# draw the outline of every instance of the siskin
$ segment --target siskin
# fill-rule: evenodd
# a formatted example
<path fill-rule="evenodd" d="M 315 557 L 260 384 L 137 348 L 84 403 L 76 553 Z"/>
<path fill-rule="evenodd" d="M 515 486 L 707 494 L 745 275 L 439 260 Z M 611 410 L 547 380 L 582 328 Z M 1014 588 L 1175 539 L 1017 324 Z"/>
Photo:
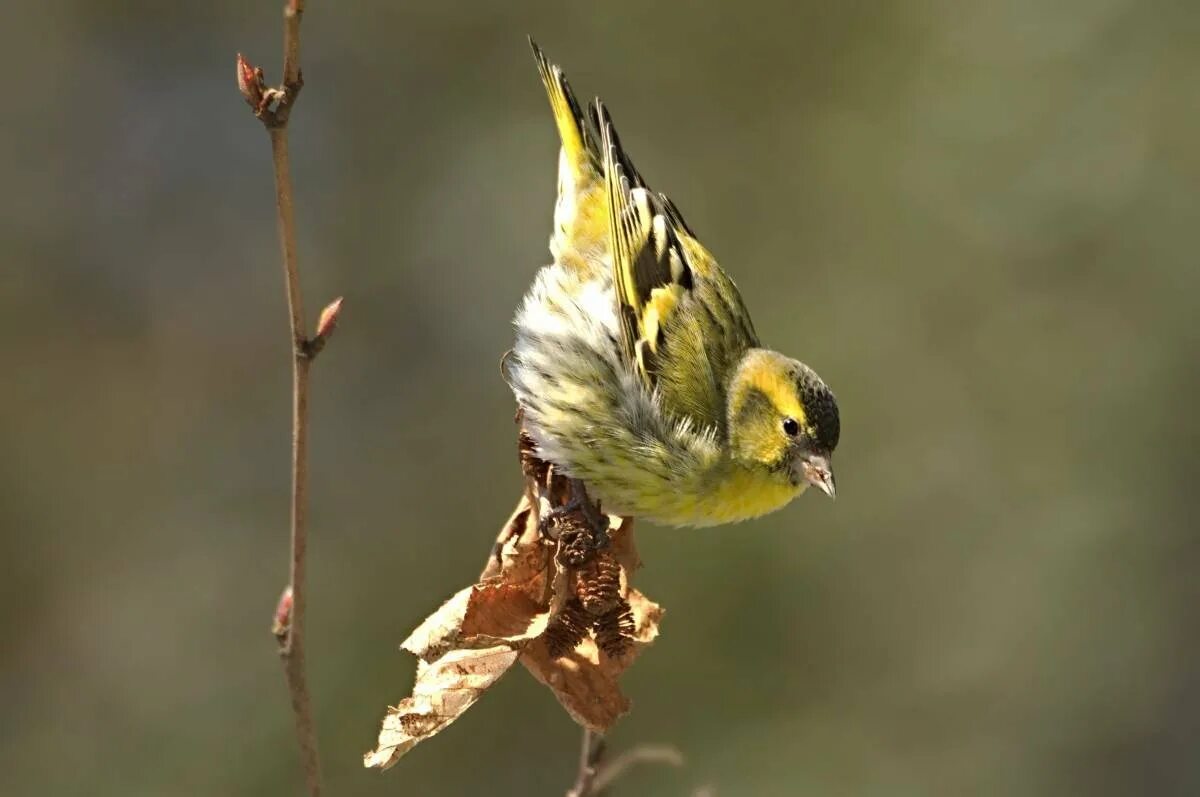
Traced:
<path fill-rule="evenodd" d="M 839 440 L 839 414 L 833 393 L 811 367 L 761 346 L 739 292 L 666 195 L 651 191 L 619 143 L 610 115 L 598 99 L 584 115 L 563 74 L 531 41 L 561 141 L 557 198 L 550 247 L 554 262 L 540 269 L 515 318 L 516 343 L 504 361 L 504 373 L 523 412 L 523 421 L 539 456 L 591 491 L 608 513 L 641 517 L 674 526 L 704 526 L 749 519 L 781 508 L 812 484 L 831 497 L 836 493 L 830 458 Z"/>

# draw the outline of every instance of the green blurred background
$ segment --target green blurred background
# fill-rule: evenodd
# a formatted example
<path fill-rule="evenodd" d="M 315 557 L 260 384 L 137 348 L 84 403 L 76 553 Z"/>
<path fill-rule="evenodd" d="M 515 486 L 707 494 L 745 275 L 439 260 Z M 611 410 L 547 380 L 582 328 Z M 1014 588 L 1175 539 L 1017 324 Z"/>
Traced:
<path fill-rule="evenodd" d="M 674 198 L 741 287 L 765 342 L 811 362 L 837 390 L 844 418 L 836 504 L 811 495 L 763 521 L 694 533 L 642 526 L 642 588 L 668 608 L 663 635 L 624 681 L 636 707 L 611 736 L 616 749 L 641 741 L 675 743 L 691 760 L 686 770 L 637 771 L 617 793 L 680 796 L 705 783 L 728 795 L 1103 795 L 1200 793 L 1200 636 L 1196 486 L 1200 200 L 1200 8 L 1191 0 L 699 4 L 685 12 L 658 4 L 311 3 L 303 31 L 307 87 L 292 121 L 302 269 L 310 318 L 329 297 L 346 295 L 343 328 L 314 370 L 310 668 L 330 795 L 561 795 L 573 776 L 578 734 L 547 691 L 515 671 L 459 722 L 383 775 L 361 769 L 386 704 L 408 692 L 415 662 L 395 646 L 426 613 L 473 578 L 518 493 L 511 397 L 497 370 L 515 305 L 546 253 L 557 161 L 555 134 L 524 36 L 533 33 L 585 97 L 603 94 L 641 171 Z M 3 123 L 0 127 L 0 326 L 6 346 L 0 406 L 0 623 L 0 791 L 7 795 L 251 795 L 299 793 L 301 784 L 287 700 L 268 622 L 286 572 L 289 365 L 267 142 L 233 85 L 237 50 L 279 76 L 278 2 L 50 2 L 9 7 L 0 41 Z"/>

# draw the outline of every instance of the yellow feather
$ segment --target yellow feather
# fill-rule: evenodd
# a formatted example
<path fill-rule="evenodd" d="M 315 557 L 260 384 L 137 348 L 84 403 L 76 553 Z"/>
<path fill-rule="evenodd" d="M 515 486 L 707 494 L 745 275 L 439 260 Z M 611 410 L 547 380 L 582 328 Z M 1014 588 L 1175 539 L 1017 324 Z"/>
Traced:
<path fill-rule="evenodd" d="M 788 482 L 772 478 L 760 471 L 740 468 L 732 471 L 725 479 L 718 482 L 715 490 L 702 499 L 704 514 L 717 523 L 732 522 L 769 513 L 780 508 L 802 492 L 805 485 L 795 486 Z"/>
<path fill-rule="evenodd" d="M 782 356 L 766 350 L 759 350 L 749 355 L 739 371 L 739 386 L 743 388 L 738 395 L 731 397 L 733 415 L 741 409 L 740 405 L 750 394 L 755 389 L 762 393 L 781 414 L 792 417 L 803 427 L 808 428 L 809 424 L 794 381 L 786 367 Z"/>
<path fill-rule="evenodd" d="M 576 183 L 582 182 L 581 178 L 595 174 L 594 161 L 585 141 L 582 127 L 583 121 L 570 89 L 560 68 L 550 63 L 535 42 L 530 38 L 530 44 L 534 52 L 540 74 L 552 109 L 552 113 L 560 136 L 562 162 L 569 167 L 576 178 Z"/>
<path fill-rule="evenodd" d="M 683 288 L 678 285 L 670 285 L 652 291 L 648 302 L 644 310 L 642 325 L 645 337 L 652 352 L 658 353 L 658 345 L 659 329 L 666 321 L 678 303 L 683 293 Z"/>

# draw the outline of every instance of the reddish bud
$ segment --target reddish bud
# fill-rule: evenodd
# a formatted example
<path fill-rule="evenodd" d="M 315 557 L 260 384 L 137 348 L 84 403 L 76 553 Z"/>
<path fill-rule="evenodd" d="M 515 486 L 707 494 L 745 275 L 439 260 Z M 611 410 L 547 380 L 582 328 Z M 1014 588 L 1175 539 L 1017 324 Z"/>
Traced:
<path fill-rule="evenodd" d="M 294 599 L 292 586 L 288 585 L 282 592 L 275 611 L 272 632 L 281 643 L 285 641 L 290 630 Z"/>
<path fill-rule="evenodd" d="M 303 342 L 302 354 L 310 358 L 314 357 L 321 351 L 336 328 L 343 300 L 340 296 L 324 308 L 319 316 L 315 335 L 309 340 Z"/>
<path fill-rule="evenodd" d="M 316 338 L 327 338 L 335 331 L 338 321 L 340 312 L 343 302 L 343 297 L 338 297 L 324 308 L 319 317 L 316 330 Z"/>
<path fill-rule="evenodd" d="M 249 106 L 258 114 L 263 110 L 267 100 L 267 90 L 265 84 L 264 74 L 261 68 L 255 67 L 246 60 L 240 52 L 237 56 L 237 82 L 239 91 Z"/>

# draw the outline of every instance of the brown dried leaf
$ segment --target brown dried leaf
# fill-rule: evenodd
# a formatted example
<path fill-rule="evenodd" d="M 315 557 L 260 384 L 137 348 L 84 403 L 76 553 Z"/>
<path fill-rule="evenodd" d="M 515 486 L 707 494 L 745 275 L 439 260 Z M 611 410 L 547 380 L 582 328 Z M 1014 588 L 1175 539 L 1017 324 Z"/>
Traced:
<path fill-rule="evenodd" d="M 452 650 L 485 648 L 505 643 L 521 643 L 539 635 L 544 628 L 546 620 L 546 607 L 534 602 L 521 585 L 491 584 L 478 584 L 460 591 L 418 626 L 400 646 L 430 663 Z"/>
<path fill-rule="evenodd" d="M 387 711 L 379 736 L 377 748 L 364 756 L 364 767 L 387 769 L 419 742 L 436 734 L 456 719 L 476 701 L 480 695 L 506 672 L 519 655 L 519 650 L 507 645 L 499 645 L 494 647 L 470 650 L 451 650 L 431 664 L 420 663 L 412 695 Z"/>
<path fill-rule="evenodd" d="M 387 769 L 419 742 L 439 732 L 469 708 L 516 660 L 523 646 L 544 631 L 549 615 L 548 605 L 539 599 L 544 593 L 549 561 L 547 549 L 538 541 L 533 551 L 502 550 L 504 566 L 490 579 L 459 591 L 416 628 L 400 646 L 420 658 L 412 695 L 389 709 L 383 721 L 377 748 L 364 756 L 364 766 Z M 525 519 L 520 506 L 504 529 L 516 526 L 523 534 Z"/>
<path fill-rule="evenodd" d="M 401 643 L 400 647 L 416 655 L 426 662 L 433 661 L 455 645 L 459 628 L 466 615 L 467 607 L 475 586 L 462 589 L 430 615 Z"/>
<path fill-rule="evenodd" d="M 479 579 L 481 583 L 499 580 L 509 583 L 525 583 L 544 587 L 544 580 L 549 563 L 551 548 L 543 543 L 538 526 L 538 518 L 527 495 L 522 497 L 516 509 L 501 529 L 491 556 L 482 571 Z"/>
<path fill-rule="evenodd" d="M 619 688 L 618 677 L 657 635 L 662 609 L 629 585 L 631 574 L 641 565 L 632 537 L 632 520 L 609 516 L 609 547 L 603 551 L 620 565 L 619 586 L 611 571 L 601 575 L 593 562 L 589 577 L 593 586 L 581 591 L 594 604 L 601 591 L 605 600 L 592 609 L 622 610 L 626 600 L 632 617 L 632 637 L 625 626 L 609 625 L 609 651 L 621 653 L 611 656 L 599 649 L 592 635 L 601 617 L 580 607 L 583 639 L 564 656 L 552 657 L 545 632 L 569 600 L 583 607 L 575 593 L 580 587 L 580 567 L 557 562 L 555 543 L 543 538 L 538 512 L 564 505 L 563 480 L 525 454 L 522 462 L 545 479 L 528 481 L 529 490 L 502 528 L 478 583 L 457 593 L 410 634 L 401 647 L 420 657 L 413 694 L 387 710 L 376 749 L 364 755 L 364 766 L 387 769 L 416 744 L 440 731 L 470 707 L 519 658 L 534 677 L 549 687 L 576 723 L 602 733 L 631 707 Z"/>
<path fill-rule="evenodd" d="M 620 690 L 618 679 L 637 657 L 643 648 L 656 638 L 663 609 L 635 589 L 630 589 L 626 597 L 631 606 L 635 623 L 634 641 L 623 655 L 617 658 L 608 657 L 598 650 L 594 640 L 587 638 L 573 652 L 558 658 L 552 657 L 543 638 L 536 639 L 526 647 L 520 657 L 521 662 L 534 677 L 551 689 L 562 706 L 579 725 L 602 734 L 630 709 L 631 703 Z"/>
<path fill-rule="evenodd" d="M 621 565 L 628 579 L 643 565 L 636 547 L 632 532 L 634 522 L 633 518 L 626 518 L 614 516 L 609 516 L 610 524 L 610 537 L 612 541 L 611 553 Z"/>

